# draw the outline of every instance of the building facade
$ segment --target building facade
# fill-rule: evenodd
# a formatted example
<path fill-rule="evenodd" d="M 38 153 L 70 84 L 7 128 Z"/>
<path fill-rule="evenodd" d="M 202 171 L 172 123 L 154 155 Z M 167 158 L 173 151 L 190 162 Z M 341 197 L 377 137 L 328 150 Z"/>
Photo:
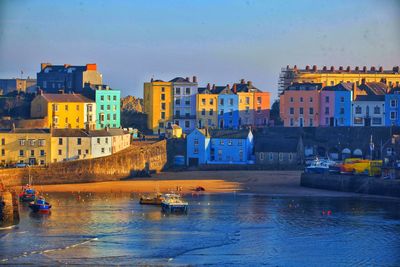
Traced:
<path fill-rule="evenodd" d="M 165 128 L 169 126 L 167 125 L 172 123 L 173 119 L 173 88 L 171 82 L 166 82 L 159 80 L 153 80 L 150 82 L 144 83 L 144 110 L 147 115 L 147 126 L 154 134 L 161 133 L 165 133 Z"/>
<path fill-rule="evenodd" d="M 385 126 L 385 95 L 360 95 L 354 100 L 352 104 L 352 122 L 351 126 Z"/>
<path fill-rule="evenodd" d="M 320 70 L 315 64 L 312 68 L 306 65 L 305 69 L 300 69 L 296 66 L 292 67 L 288 66 L 282 69 L 281 72 L 279 86 L 279 91 L 282 92 L 289 86 L 294 83 L 324 83 L 325 85 L 332 86 L 342 83 L 353 83 L 360 86 L 364 82 L 382 82 L 391 87 L 399 86 L 400 80 L 400 70 L 399 66 L 395 66 L 390 70 L 385 70 L 381 67 L 377 68 L 373 66 L 369 68 L 365 66 L 361 68 L 356 66 L 353 70 L 349 65 L 345 68 L 341 66 L 337 68 L 333 66 L 329 67 L 325 66 Z"/>
<path fill-rule="evenodd" d="M 349 83 L 341 83 L 334 86 L 327 86 L 321 89 L 320 94 L 320 108 L 319 115 L 320 119 L 319 124 L 321 126 L 350 126 L 351 122 L 351 112 L 352 92 L 352 88 L 353 84 Z"/>
<path fill-rule="evenodd" d="M 388 126 L 400 126 L 400 87 L 397 87 L 392 89 L 389 93 L 385 95 L 385 125 Z"/>
<path fill-rule="evenodd" d="M 83 95 L 96 102 L 96 129 L 103 129 L 107 127 L 116 128 L 120 128 L 120 91 L 112 89 L 107 85 L 95 85 L 85 84 L 85 87 L 83 89 Z"/>
<path fill-rule="evenodd" d="M 197 129 L 188 135 L 187 140 L 187 165 L 192 166 L 192 165 L 211 164 L 249 164 L 253 163 L 253 144 L 254 142 L 252 132 L 246 129 L 240 130 L 203 129 Z"/>
<path fill-rule="evenodd" d="M 53 65 L 49 63 L 41 63 L 41 70 L 37 74 L 37 86 L 44 91 L 48 93 L 58 93 L 61 89 L 65 92 L 71 92 L 82 93 L 83 88 L 85 83 L 96 84 L 102 84 L 102 74 L 97 71 L 97 64 L 87 64 L 84 66 L 73 66 L 68 64 L 60 65 Z"/>
<path fill-rule="evenodd" d="M 213 128 L 218 128 L 218 95 L 213 93 L 209 86 L 206 88 L 199 88 L 199 92 L 196 96 L 196 102 L 197 112 L 196 116 L 197 122 L 197 128 L 206 128 L 204 127 Z"/>
<path fill-rule="evenodd" d="M 254 92 L 254 121 L 255 127 L 267 126 L 269 124 L 270 112 L 270 94 L 269 92 L 265 92 L 257 91 L 258 92 Z"/>
<path fill-rule="evenodd" d="M 30 79 L 29 77 L 26 79 L 20 79 L 16 78 L 10 79 L 0 79 L 0 94 L 6 95 L 7 94 L 13 92 L 32 92 L 36 90 L 36 79 Z"/>
<path fill-rule="evenodd" d="M 198 90 L 197 78 L 194 76 L 192 81 L 188 78 L 178 77 L 170 81 L 173 87 L 173 120 L 175 124 L 180 126 L 185 133 L 190 133 L 196 126 L 196 97 Z"/>
<path fill-rule="evenodd" d="M 217 92 L 218 96 L 218 108 L 217 106 L 218 114 L 218 129 L 238 129 L 239 125 L 239 115 L 238 102 L 239 104 L 238 96 L 231 90 L 229 84 L 225 87 L 221 87 L 223 88 Z"/>
<path fill-rule="evenodd" d="M 96 124 L 96 104 L 94 101 L 79 94 L 39 94 L 31 101 L 31 118 L 43 118 L 47 121 L 46 123 L 47 127 L 57 128 L 94 129 Z"/>

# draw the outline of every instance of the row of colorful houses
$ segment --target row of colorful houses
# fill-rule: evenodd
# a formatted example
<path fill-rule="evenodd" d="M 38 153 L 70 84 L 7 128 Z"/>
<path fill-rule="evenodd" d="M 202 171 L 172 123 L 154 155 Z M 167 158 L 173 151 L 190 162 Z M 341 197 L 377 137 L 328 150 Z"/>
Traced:
<path fill-rule="evenodd" d="M 130 146 L 131 138 L 130 134 L 122 129 L 85 130 L 81 129 L 29 129 L 16 128 L 12 129 L 0 129 L 0 165 L 10 165 L 18 163 L 23 163 L 31 165 L 46 165 L 50 163 L 65 161 L 94 158 L 106 156 L 113 154 Z"/>
<path fill-rule="evenodd" d="M 400 125 L 400 107 L 399 103 L 400 99 L 400 87 L 390 87 L 381 82 L 363 82 L 360 84 L 343 82 L 333 86 L 326 86 L 322 83 L 295 83 L 287 87 L 280 95 L 280 116 L 284 123 L 284 127 L 305 127 L 348 126 L 389 126 Z"/>
<path fill-rule="evenodd" d="M 239 83 L 234 83 L 231 87 L 229 84 L 225 86 L 212 86 L 209 84 L 205 87 L 198 87 L 197 79 L 194 75 L 192 82 L 189 78 L 178 77 L 168 82 L 160 80 L 150 80 L 152 81 L 144 84 L 144 108 L 145 112 L 148 116 L 147 121 L 147 126 L 154 134 L 159 133 L 164 133 L 166 128 L 170 127 L 173 124 L 179 125 L 185 133 L 191 133 L 195 128 L 234 129 L 238 129 L 247 126 L 255 127 L 268 125 L 269 121 L 270 103 L 270 93 L 261 91 L 253 85 L 251 81 L 246 82 L 242 79 Z"/>

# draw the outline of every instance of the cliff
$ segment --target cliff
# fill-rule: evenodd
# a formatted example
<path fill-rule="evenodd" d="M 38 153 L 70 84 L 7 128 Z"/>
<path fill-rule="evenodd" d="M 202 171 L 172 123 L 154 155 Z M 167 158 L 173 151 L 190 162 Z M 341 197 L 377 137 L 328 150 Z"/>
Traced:
<path fill-rule="evenodd" d="M 128 96 L 121 98 L 121 111 L 132 111 L 140 113 L 143 113 L 144 109 L 143 108 L 143 99 L 128 95 Z"/>

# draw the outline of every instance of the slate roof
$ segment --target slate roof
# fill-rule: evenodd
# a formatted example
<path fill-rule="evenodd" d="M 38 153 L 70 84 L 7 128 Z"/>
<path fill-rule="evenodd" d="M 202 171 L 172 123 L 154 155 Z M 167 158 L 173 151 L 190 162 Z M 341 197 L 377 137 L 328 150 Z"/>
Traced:
<path fill-rule="evenodd" d="M 89 130 L 89 131 L 81 129 L 53 129 L 52 136 L 55 137 L 97 137 L 114 136 L 121 135 L 126 133 L 123 129 L 119 128 L 111 128 L 107 130 L 104 129 L 100 130 Z"/>
<path fill-rule="evenodd" d="M 176 82 L 174 83 L 179 82 L 186 83 L 190 83 L 190 80 L 186 80 L 188 79 L 181 77 L 177 77 L 169 81 L 172 82 Z"/>
<path fill-rule="evenodd" d="M 396 87 L 392 88 L 389 92 L 389 94 L 400 94 L 400 87 Z"/>
<path fill-rule="evenodd" d="M 67 72 L 69 68 L 70 69 L 75 69 L 75 71 L 86 71 L 87 67 L 85 66 L 81 66 L 65 65 L 67 66 L 61 65 L 48 65 L 42 70 L 40 71 L 43 72 L 47 69 L 47 72 Z"/>
<path fill-rule="evenodd" d="M 353 83 L 341 83 L 334 86 L 325 86 L 323 89 L 322 87 L 322 91 L 352 91 Z"/>
<path fill-rule="evenodd" d="M 208 87 L 198 87 L 198 93 L 201 94 L 209 94 L 212 92 L 208 89 L 206 88 Z"/>
<path fill-rule="evenodd" d="M 45 128 L 47 129 L 34 128 L 30 129 L 26 128 L 16 128 L 15 130 L 11 129 L 0 129 L 0 132 L 5 133 L 50 133 L 50 129 Z"/>
<path fill-rule="evenodd" d="M 314 90 L 319 90 L 321 89 L 323 84 L 321 83 L 293 83 L 293 84 L 288 86 L 286 90 L 296 91 L 305 90 L 311 91 Z"/>
<path fill-rule="evenodd" d="M 246 83 L 235 83 L 232 88 L 232 91 L 234 87 L 236 84 L 236 91 L 239 92 L 263 92 L 251 84 L 250 85 Z"/>
<path fill-rule="evenodd" d="M 93 103 L 96 102 L 80 94 L 42 94 L 43 97 L 50 102 L 80 102 L 89 103 Z"/>
<path fill-rule="evenodd" d="M 359 85 L 358 87 L 362 90 L 366 91 L 368 95 L 385 95 L 388 90 L 388 88 L 386 84 L 379 82 L 367 82 L 367 83 Z"/>
<path fill-rule="evenodd" d="M 228 93 L 226 92 L 230 89 L 226 86 L 215 86 L 215 87 L 212 91 L 212 93 L 217 94 L 224 93 Z M 228 90 L 225 90 L 226 89 Z"/>
<path fill-rule="evenodd" d="M 265 138 L 259 137 L 261 138 L 255 138 L 255 152 L 281 152 L 288 153 L 290 152 L 295 153 L 297 152 L 298 138 L 276 138 L 278 139 Z"/>
<path fill-rule="evenodd" d="M 245 139 L 247 138 L 249 134 L 249 130 L 244 129 L 242 130 L 238 130 L 218 129 L 208 129 L 208 134 L 211 138 L 224 139 Z"/>
<path fill-rule="evenodd" d="M 385 101 L 385 96 L 383 95 L 359 95 L 359 97 L 358 95 L 354 101 Z"/>

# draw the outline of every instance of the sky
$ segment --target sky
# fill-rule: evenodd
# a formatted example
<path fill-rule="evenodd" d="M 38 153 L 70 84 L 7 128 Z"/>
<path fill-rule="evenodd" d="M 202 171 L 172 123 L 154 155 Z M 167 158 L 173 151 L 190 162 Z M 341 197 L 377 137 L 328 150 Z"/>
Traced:
<path fill-rule="evenodd" d="M 22 69 L 24 76 L 35 77 L 40 68 L 40 63 L 83 65 L 87 63 L 97 63 L 99 71 L 103 74 L 103 83 L 122 91 L 122 95 L 143 96 L 143 83 L 152 78 L 170 80 L 176 77 L 198 77 L 199 86 L 204 86 L 208 83 L 220 85 L 232 84 L 243 78 L 252 81 L 255 86 L 264 91 L 270 91 L 273 99 L 277 97 L 278 80 L 281 67 L 296 65 L 303 68 L 307 65 L 330 66 L 382 66 L 389 69 L 400 64 L 400 0 L 284 0 L 246 1 L 226 0 L 194 0 L 190 1 L 158 0 L 126 1 L 42 0 L 0 0 L 0 78 L 19 77 Z"/>

